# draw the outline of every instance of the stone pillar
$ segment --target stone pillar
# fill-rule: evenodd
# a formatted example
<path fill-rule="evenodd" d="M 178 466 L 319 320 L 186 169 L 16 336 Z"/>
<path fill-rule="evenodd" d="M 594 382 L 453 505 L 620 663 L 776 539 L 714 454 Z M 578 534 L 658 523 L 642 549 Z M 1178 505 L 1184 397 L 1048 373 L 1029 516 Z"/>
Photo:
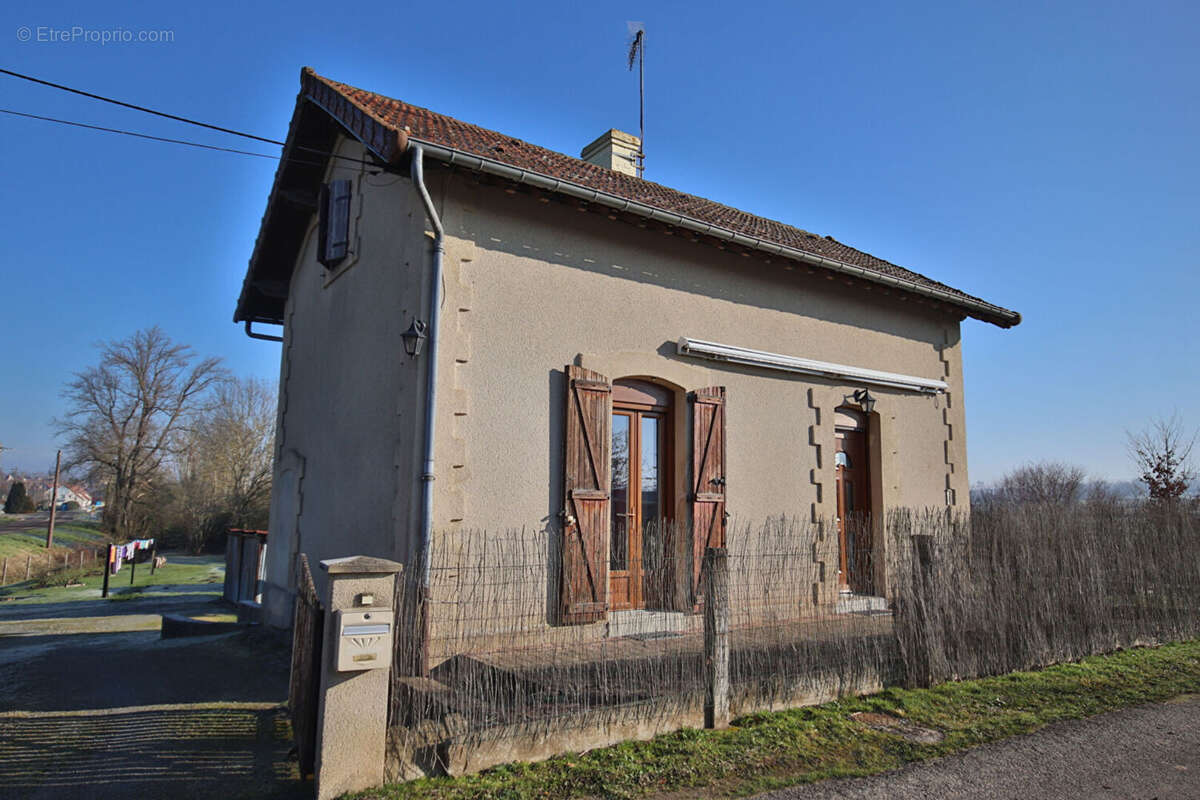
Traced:
<path fill-rule="evenodd" d="M 395 628 L 394 620 L 386 642 L 379 643 L 387 655 L 389 666 L 351 671 L 338 671 L 338 612 L 393 612 L 394 582 L 403 565 L 384 559 L 360 556 L 322 561 L 320 565 L 328 574 L 321 677 L 320 703 L 318 709 L 315 769 L 316 799 L 321 800 L 381 785 L 384 781 L 390 670 Z"/>

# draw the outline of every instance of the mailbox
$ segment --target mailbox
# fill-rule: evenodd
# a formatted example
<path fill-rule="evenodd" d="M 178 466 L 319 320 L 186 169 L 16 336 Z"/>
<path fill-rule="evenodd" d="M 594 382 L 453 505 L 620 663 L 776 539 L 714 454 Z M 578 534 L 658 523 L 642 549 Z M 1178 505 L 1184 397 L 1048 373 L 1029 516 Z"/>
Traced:
<path fill-rule="evenodd" d="M 336 669 L 341 672 L 358 671 L 390 667 L 393 636 L 393 611 L 386 609 L 360 610 L 340 610 L 335 612 L 336 646 Z"/>

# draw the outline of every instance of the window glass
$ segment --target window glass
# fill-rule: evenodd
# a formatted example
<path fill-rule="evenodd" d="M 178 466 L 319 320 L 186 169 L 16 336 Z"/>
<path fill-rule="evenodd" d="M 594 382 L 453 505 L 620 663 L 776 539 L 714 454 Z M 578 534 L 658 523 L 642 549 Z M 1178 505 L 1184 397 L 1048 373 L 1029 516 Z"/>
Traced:
<path fill-rule="evenodd" d="M 629 435 L 630 431 L 630 416 L 623 414 L 614 414 L 612 418 L 612 467 L 611 490 L 612 517 L 610 543 L 610 564 L 612 570 L 624 570 L 628 568 L 628 523 L 630 507 L 629 486 L 630 465 L 629 461 L 630 447 Z"/>
<path fill-rule="evenodd" d="M 840 451 L 835 454 L 835 465 L 841 467 L 852 467 L 852 464 L 847 453 Z"/>
<path fill-rule="evenodd" d="M 641 457 L 640 461 L 641 471 L 641 512 L 643 529 L 656 524 L 661 514 L 659 486 L 659 429 L 660 419 L 653 416 L 641 416 Z"/>

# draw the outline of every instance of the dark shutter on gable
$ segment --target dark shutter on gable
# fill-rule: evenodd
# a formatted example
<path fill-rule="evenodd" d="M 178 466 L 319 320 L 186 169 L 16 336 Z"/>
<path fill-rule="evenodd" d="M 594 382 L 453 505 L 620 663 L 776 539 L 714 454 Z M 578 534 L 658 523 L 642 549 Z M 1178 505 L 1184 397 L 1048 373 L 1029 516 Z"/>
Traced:
<path fill-rule="evenodd" d="M 352 195 L 352 182 L 348 180 L 334 180 L 322 187 L 319 210 L 318 259 L 324 266 L 333 266 L 345 259 L 348 253 L 350 230 L 350 215 Z"/>
<path fill-rule="evenodd" d="M 612 392 L 610 381 L 603 375 L 575 366 L 568 366 L 565 431 L 564 492 L 565 506 L 562 523 L 562 573 L 560 603 L 560 619 L 565 624 L 583 624 L 603 619 L 607 611 L 609 551 Z"/>
<path fill-rule="evenodd" d="M 725 420 L 725 387 L 710 387 L 697 390 L 691 395 L 693 440 L 692 445 L 693 484 L 691 497 L 693 552 L 693 606 L 698 609 L 702 603 L 701 568 L 705 551 L 708 547 L 726 547 L 726 498 L 725 463 L 726 443 Z"/>

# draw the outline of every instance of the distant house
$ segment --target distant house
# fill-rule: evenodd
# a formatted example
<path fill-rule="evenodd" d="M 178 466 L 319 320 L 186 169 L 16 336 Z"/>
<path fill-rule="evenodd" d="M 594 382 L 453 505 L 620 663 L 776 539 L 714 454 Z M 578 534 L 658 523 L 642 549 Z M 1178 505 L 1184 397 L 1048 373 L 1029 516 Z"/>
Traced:
<path fill-rule="evenodd" d="M 843 520 L 900 507 L 966 508 L 969 502 L 960 322 L 968 317 L 1008 329 L 1021 315 L 834 240 L 637 178 L 632 165 L 639 140 L 614 130 L 587 146 L 581 160 L 304 70 L 287 141 L 234 316 L 245 325 L 282 325 L 281 381 L 265 602 L 270 623 L 290 625 L 297 554 L 314 560 L 364 553 L 416 565 L 463 530 L 544 529 L 553 545 L 543 555 L 547 610 L 544 629 L 577 624 L 604 638 L 616 616 L 658 610 L 692 614 L 704 548 L 724 545 L 729 517 L 749 522 L 783 514 L 837 522 L 812 555 L 821 577 L 811 593 L 814 605 L 832 605 L 845 593 L 887 596 L 887 545 L 870 525 L 856 539 Z M 689 564 L 652 591 L 645 583 L 650 561 L 665 555 Z M 430 584 L 433 614 L 457 614 L 457 598 Z M 684 533 L 652 542 L 647 530 L 665 520 Z M 761 181 L 763 164 L 741 165 Z"/>
<path fill-rule="evenodd" d="M 93 501 L 90 495 L 82 485 L 72 485 L 68 486 L 58 486 L 53 505 L 60 508 L 69 503 L 78 503 L 81 510 L 90 511 L 93 506 Z M 52 486 L 41 493 L 40 500 L 42 505 L 49 505 Z"/>

